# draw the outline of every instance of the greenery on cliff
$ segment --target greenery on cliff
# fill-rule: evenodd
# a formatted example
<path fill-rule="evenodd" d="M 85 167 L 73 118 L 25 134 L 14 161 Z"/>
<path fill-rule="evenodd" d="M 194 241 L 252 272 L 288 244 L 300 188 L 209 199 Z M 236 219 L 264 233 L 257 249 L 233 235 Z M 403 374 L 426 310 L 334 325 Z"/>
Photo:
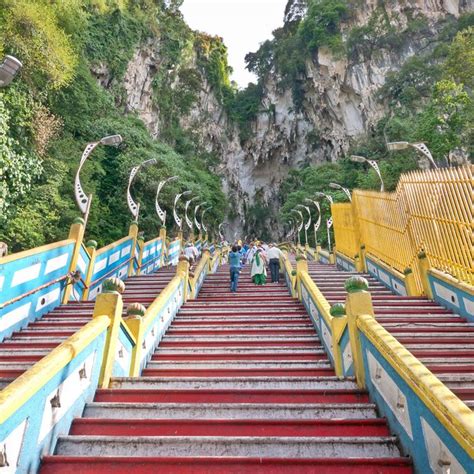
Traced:
<path fill-rule="evenodd" d="M 202 35 L 195 34 L 187 27 L 177 9 L 180 1 L 72 0 L 0 0 L 0 59 L 5 54 L 13 54 L 24 63 L 21 74 L 10 87 L 0 90 L 0 240 L 5 240 L 13 251 L 64 238 L 72 221 L 78 214 L 73 195 L 73 178 L 85 145 L 106 135 L 121 134 L 124 140 L 120 148 L 98 147 L 82 171 L 81 180 L 86 191 L 94 194 L 87 235 L 103 245 L 125 235 L 131 216 L 126 205 L 125 191 L 131 166 L 156 157 L 158 164 L 138 174 L 132 193 L 141 204 L 140 228 L 148 239 L 158 234 L 159 224 L 154 207 L 157 182 L 163 178 L 178 174 L 179 182 L 166 186 L 162 198 L 165 207 L 170 210 L 174 196 L 179 190 L 190 189 L 214 207 L 208 218 L 215 225 L 222 220 L 226 206 L 219 179 L 211 168 L 216 159 L 198 147 L 193 136 L 180 128 L 178 119 L 183 107 L 191 107 L 200 89 L 199 75 L 177 69 L 183 55 L 202 44 Z M 128 64 L 137 48 L 151 39 L 159 39 L 161 68 L 155 80 L 154 89 L 162 117 L 167 117 L 159 140 L 152 139 L 144 124 L 133 112 L 126 110 L 122 81 Z M 200 66 L 215 80 L 215 56 L 199 49 Z M 185 79 L 176 92 L 171 90 L 170 79 L 179 72 Z M 210 39 L 214 45 L 219 45 L 219 39 Z M 171 225 L 171 212 L 168 212 L 168 225 Z"/>

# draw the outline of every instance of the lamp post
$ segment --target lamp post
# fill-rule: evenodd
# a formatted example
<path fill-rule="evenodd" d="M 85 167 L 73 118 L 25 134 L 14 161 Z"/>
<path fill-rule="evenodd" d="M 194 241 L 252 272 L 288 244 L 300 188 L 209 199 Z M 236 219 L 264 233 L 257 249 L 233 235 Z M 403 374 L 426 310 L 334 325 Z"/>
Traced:
<path fill-rule="evenodd" d="M 306 210 L 308 214 L 308 220 L 306 224 L 304 225 L 305 233 L 305 246 L 309 245 L 308 244 L 308 230 L 311 224 L 311 212 L 309 207 L 301 204 L 300 204 L 295 207 L 300 208 L 302 208 Z"/>
<path fill-rule="evenodd" d="M 158 198 L 161 191 L 165 184 L 169 183 L 170 182 L 178 180 L 178 176 L 172 176 L 174 177 L 167 178 L 167 179 L 160 182 L 158 186 L 155 201 L 155 208 L 158 215 L 158 216 L 162 222 L 162 226 L 165 227 L 166 223 L 166 211 L 165 211 L 160 207 Z"/>
<path fill-rule="evenodd" d="M 99 141 L 88 143 L 82 154 L 79 166 L 76 172 L 74 185 L 75 197 L 76 202 L 83 216 L 84 222 L 84 226 L 86 226 L 88 220 L 92 198 L 92 193 L 88 197 L 85 193 L 80 182 L 80 173 L 84 164 L 93 151 L 98 145 L 117 146 L 122 142 L 122 137 L 119 135 L 112 135 L 104 137 Z"/>
<path fill-rule="evenodd" d="M 214 207 L 210 206 L 204 209 L 203 210 L 201 214 L 201 225 L 205 233 L 205 241 L 209 240 L 208 239 L 208 230 L 204 223 L 204 215 Z"/>
<path fill-rule="evenodd" d="M 315 206 L 318 212 L 318 218 L 314 225 L 315 245 L 316 250 L 318 248 L 317 231 L 319 230 L 321 223 L 321 210 L 320 203 L 311 199 L 305 199 L 306 202 L 311 203 Z"/>
<path fill-rule="evenodd" d="M 190 220 L 187 213 L 188 211 L 189 205 L 193 202 L 199 199 L 199 198 L 200 197 L 196 196 L 186 202 L 185 207 L 185 220 L 187 225 L 190 230 L 190 236 L 191 240 L 194 240 L 193 223 L 191 219 Z"/>
<path fill-rule="evenodd" d="M 131 194 L 131 188 L 135 177 L 139 171 L 143 167 L 147 167 L 157 163 L 157 159 L 151 159 L 145 161 L 142 163 L 133 167 L 130 172 L 128 185 L 127 188 L 127 200 L 128 206 L 134 220 L 138 221 L 140 207 L 140 203 L 135 202 Z"/>
<path fill-rule="evenodd" d="M 189 196 L 192 192 L 188 190 L 183 192 L 176 195 L 175 197 L 173 209 L 173 214 L 176 225 L 178 226 L 179 232 L 181 232 L 182 226 L 182 221 L 180 217 L 178 216 L 177 211 L 177 206 L 178 202 L 182 196 Z"/>
<path fill-rule="evenodd" d="M 390 151 L 395 151 L 404 150 L 410 148 L 414 149 L 428 159 L 430 163 L 435 167 L 433 168 L 438 168 L 438 167 L 430 151 L 427 146 L 423 143 L 413 143 L 402 141 L 398 142 L 393 142 L 387 143 L 387 149 Z"/>
<path fill-rule="evenodd" d="M 378 163 L 374 160 L 370 160 L 364 157 L 356 155 L 351 155 L 349 159 L 353 162 L 362 163 L 366 163 L 370 165 L 375 171 L 380 180 L 381 184 L 380 192 L 384 192 L 384 184 L 383 180 Z"/>
<path fill-rule="evenodd" d="M 330 254 L 332 252 L 332 248 L 330 230 L 333 225 L 333 224 L 332 214 L 329 219 L 328 218 L 326 222 L 327 226 L 328 248 Z M 317 197 L 321 197 L 327 199 L 331 205 L 333 204 L 333 200 L 332 196 L 326 194 L 321 192 L 314 193 Z"/>
<path fill-rule="evenodd" d="M 348 198 L 350 202 L 352 202 L 352 198 L 351 193 L 349 189 L 340 185 L 336 183 L 329 183 L 329 187 L 333 189 L 337 189 L 343 191 Z"/>
<path fill-rule="evenodd" d="M 292 209 L 291 212 L 294 212 L 298 214 L 301 220 L 301 222 L 299 223 L 297 228 L 298 232 L 298 245 L 301 245 L 301 239 L 300 234 L 303 227 L 304 222 L 304 218 L 302 212 L 297 209 Z"/>
<path fill-rule="evenodd" d="M 226 240 L 222 232 L 224 226 L 228 224 L 224 222 L 222 223 L 220 223 L 218 227 L 218 233 L 221 240 L 222 241 Z"/>
<path fill-rule="evenodd" d="M 11 83 L 22 67 L 22 63 L 18 59 L 13 56 L 7 55 L 4 60 L 0 65 L 0 88 L 8 86 Z"/>
<path fill-rule="evenodd" d="M 207 205 L 207 202 L 203 202 L 195 206 L 194 213 L 194 222 L 196 226 L 199 231 L 199 240 L 202 240 L 201 225 L 198 221 L 197 217 L 198 215 L 199 208 L 203 207 L 203 206 Z"/>

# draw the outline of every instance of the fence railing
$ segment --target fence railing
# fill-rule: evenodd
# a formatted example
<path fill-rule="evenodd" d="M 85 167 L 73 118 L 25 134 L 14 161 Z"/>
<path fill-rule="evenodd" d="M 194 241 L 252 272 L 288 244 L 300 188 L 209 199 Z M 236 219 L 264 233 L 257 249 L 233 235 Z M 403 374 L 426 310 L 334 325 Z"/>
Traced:
<path fill-rule="evenodd" d="M 337 250 L 350 258 L 355 258 L 363 245 L 368 256 L 372 255 L 402 274 L 409 268 L 413 272 L 416 289 L 421 293 L 422 285 L 420 271 L 417 264 L 417 256 L 422 250 L 426 255 L 431 267 L 447 273 L 462 281 L 472 285 L 474 281 L 474 245 L 473 164 L 462 167 L 424 171 L 415 171 L 402 175 L 396 191 L 392 193 L 381 193 L 372 191 L 354 190 L 352 204 L 334 204 L 332 208 Z"/>

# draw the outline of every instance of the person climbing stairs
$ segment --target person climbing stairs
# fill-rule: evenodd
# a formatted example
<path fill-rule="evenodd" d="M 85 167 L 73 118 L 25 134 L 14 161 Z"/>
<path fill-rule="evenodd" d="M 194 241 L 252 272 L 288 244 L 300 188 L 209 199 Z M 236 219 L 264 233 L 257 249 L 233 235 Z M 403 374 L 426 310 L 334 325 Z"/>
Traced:
<path fill-rule="evenodd" d="M 61 305 L 34 322 L 30 323 L 27 327 L 13 334 L 0 343 L 0 390 L 4 388 L 16 378 L 31 367 L 35 363 L 89 322 L 92 316 L 94 307 L 94 300 L 84 302 L 71 302 L 66 305 Z M 130 277 L 126 282 L 126 289 L 123 296 L 125 312 L 127 303 L 138 302 L 147 307 L 176 274 L 176 267 L 161 268 L 155 273 L 148 275 Z"/>
<path fill-rule="evenodd" d="M 398 296 L 369 274 L 361 275 L 368 280 L 376 318 L 378 322 L 414 355 L 468 406 L 474 410 L 474 325 L 455 313 L 424 297 Z M 334 265 L 326 265 L 312 261 L 308 263 L 308 273 L 331 305 L 345 301 L 346 292 L 343 284 L 350 276 L 359 274 L 340 270 Z"/>
<path fill-rule="evenodd" d="M 73 422 L 69 435 L 59 437 L 54 455 L 43 457 L 41 473 L 121 473 L 136 472 L 197 473 L 250 472 L 293 473 L 412 473 L 411 460 L 401 455 L 395 437 L 391 436 L 385 419 L 379 417 L 366 392 L 358 389 L 353 379 L 341 380 L 336 377 L 308 315 L 300 302 L 290 296 L 286 287 L 277 283 L 257 287 L 251 283 L 248 267 L 243 269 L 237 294 L 229 292 L 229 269 L 224 266 L 216 274 L 208 275 L 197 300 L 188 301 L 181 309 L 140 377 L 112 379 L 110 388 L 97 391 L 93 402 L 87 404 L 82 417 Z"/>

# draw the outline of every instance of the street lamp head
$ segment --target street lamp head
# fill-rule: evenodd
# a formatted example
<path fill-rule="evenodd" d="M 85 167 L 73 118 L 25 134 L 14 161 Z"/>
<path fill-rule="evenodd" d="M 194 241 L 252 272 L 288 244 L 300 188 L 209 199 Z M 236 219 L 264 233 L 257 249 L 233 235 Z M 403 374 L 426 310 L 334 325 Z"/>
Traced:
<path fill-rule="evenodd" d="M 22 67 L 22 63 L 18 59 L 13 56 L 7 55 L 4 60 L 0 65 L 0 87 L 4 87 L 10 84 L 13 80 L 19 71 Z"/>
<path fill-rule="evenodd" d="M 359 163 L 363 163 L 367 161 L 367 158 L 357 155 L 351 155 L 350 157 L 350 161 Z"/>
<path fill-rule="evenodd" d="M 178 180 L 179 177 L 177 176 L 173 176 L 171 177 L 170 177 L 165 180 L 166 182 L 167 183 L 172 182 Z"/>
<path fill-rule="evenodd" d="M 341 189 L 342 187 L 342 186 L 336 183 L 329 183 L 329 187 L 333 189 Z"/>
<path fill-rule="evenodd" d="M 143 162 L 140 166 L 145 167 L 147 167 L 158 163 L 158 160 L 155 158 L 151 159 L 150 159 Z"/>
<path fill-rule="evenodd" d="M 113 146 L 117 146 L 121 144 L 123 140 L 121 135 L 117 134 L 118 135 L 112 135 L 104 137 L 99 142 L 103 145 Z"/>
<path fill-rule="evenodd" d="M 401 142 L 393 142 L 387 143 L 387 149 L 390 151 L 394 151 L 403 150 L 407 149 L 410 145 L 409 142 L 403 141 L 399 141 Z"/>

